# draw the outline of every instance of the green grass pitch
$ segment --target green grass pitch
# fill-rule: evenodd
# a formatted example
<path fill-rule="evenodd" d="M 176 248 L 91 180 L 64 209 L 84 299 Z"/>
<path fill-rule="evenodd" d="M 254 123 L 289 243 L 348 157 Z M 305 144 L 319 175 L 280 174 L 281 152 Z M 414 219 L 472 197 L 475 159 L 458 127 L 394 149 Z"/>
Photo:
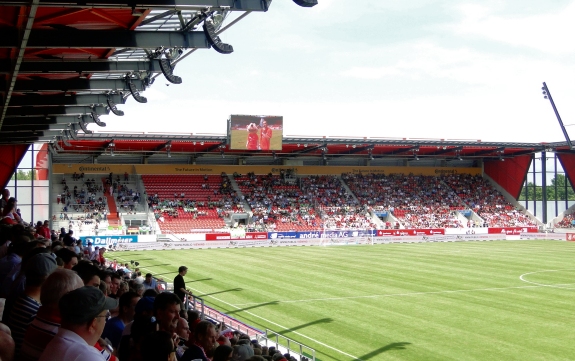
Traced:
<path fill-rule="evenodd" d="M 484 242 L 397 244 L 366 246 L 253 248 L 174 251 L 116 252 L 108 256 L 122 261 L 139 260 L 141 269 L 172 281 L 180 265 L 188 265 L 187 286 L 210 305 L 262 330 L 267 328 L 316 349 L 318 358 L 323 361 L 382 360 L 575 360 L 575 243 L 552 241 L 499 241 Z"/>

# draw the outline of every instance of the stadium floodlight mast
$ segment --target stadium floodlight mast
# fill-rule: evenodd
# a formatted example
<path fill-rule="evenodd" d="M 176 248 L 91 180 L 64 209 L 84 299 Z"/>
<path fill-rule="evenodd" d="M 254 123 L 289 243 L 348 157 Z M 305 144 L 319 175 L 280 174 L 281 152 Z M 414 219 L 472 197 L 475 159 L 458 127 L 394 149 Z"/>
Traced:
<path fill-rule="evenodd" d="M 557 109 L 554 102 L 549 90 L 545 82 L 543 82 L 543 87 L 541 88 L 544 96 L 544 98 L 549 100 L 554 111 L 561 129 L 566 140 L 568 144 L 570 150 L 573 150 L 573 145 L 563 122 Z"/>

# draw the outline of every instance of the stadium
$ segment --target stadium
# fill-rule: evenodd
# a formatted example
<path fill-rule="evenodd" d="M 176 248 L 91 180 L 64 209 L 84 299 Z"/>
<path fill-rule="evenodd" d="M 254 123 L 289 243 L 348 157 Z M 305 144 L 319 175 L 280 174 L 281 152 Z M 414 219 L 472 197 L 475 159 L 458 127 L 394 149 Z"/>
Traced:
<path fill-rule="evenodd" d="M 575 316 L 571 304 L 575 273 L 572 262 L 575 221 L 575 155 L 571 141 L 545 82 L 542 93 L 556 115 L 565 140 L 549 142 L 488 141 L 471 139 L 434 138 L 393 137 L 383 128 L 360 136 L 290 135 L 291 120 L 281 115 L 228 114 L 225 133 L 146 131 L 145 126 L 127 131 L 106 131 L 104 120 L 115 123 L 128 112 L 128 100 L 142 106 L 161 80 L 178 87 L 188 74 L 180 70 L 196 50 L 231 54 L 235 49 L 225 41 L 230 29 L 252 12 L 268 13 L 272 1 L 184 0 L 160 1 L 14 1 L 0 3 L 0 25 L 7 35 L 0 42 L 0 135 L 3 221 L 0 232 L 0 294 L 3 313 L 0 322 L 0 360 L 62 360 L 83 355 L 76 359 L 120 360 L 355 361 L 380 360 L 566 360 L 575 358 L 570 332 Z M 294 0 L 289 5 L 304 13 L 319 4 L 314 0 Z M 65 345 L 72 332 L 84 340 Z"/>

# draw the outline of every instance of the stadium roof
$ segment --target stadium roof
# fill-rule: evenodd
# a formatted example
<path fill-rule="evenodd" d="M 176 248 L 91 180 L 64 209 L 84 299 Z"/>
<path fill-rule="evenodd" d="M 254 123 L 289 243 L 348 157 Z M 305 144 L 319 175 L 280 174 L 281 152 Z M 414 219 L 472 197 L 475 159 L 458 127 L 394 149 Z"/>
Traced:
<path fill-rule="evenodd" d="M 210 134 L 107 133 L 94 133 L 80 136 L 75 140 L 57 142 L 56 147 L 52 148 L 53 162 L 58 163 L 185 163 L 239 164 L 238 159 L 243 159 L 244 164 L 274 164 L 286 159 L 298 159 L 307 164 L 364 165 L 366 160 L 370 160 L 370 165 L 399 165 L 406 161 L 418 161 L 418 164 L 427 165 L 445 161 L 457 166 L 472 165 L 479 160 L 499 160 L 546 151 L 569 152 L 566 142 L 549 143 L 483 142 L 479 140 L 409 139 L 322 137 L 288 136 L 283 138 L 282 150 L 272 151 L 259 151 L 233 150 L 229 148 L 226 135 Z"/>
<path fill-rule="evenodd" d="M 83 0 L 7 0 L 0 2 L 0 116 L 0 144 L 46 142 L 74 138 L 79 130 L 87 133 L 86 124 L 95 122 L 103 126 L 100 116 L 111 114 L 124 115 L 115 105 L 124 103 L 130 96 L 139 102 L 147 101 L 140 93 L 152 84 L 157 76 L 165 76 L 167 80 L 176 84 L 183 80 L 174 74 L 178 62 L 196 50 L 212 48 L 224 54 L 232 52 L 233 48 L 219 39 L 218 35 L 253 11 L 266 12 L 272 0 Z M 294 0 L 298 5 L 310 7 L 317 4 L 317 0 Z"/>

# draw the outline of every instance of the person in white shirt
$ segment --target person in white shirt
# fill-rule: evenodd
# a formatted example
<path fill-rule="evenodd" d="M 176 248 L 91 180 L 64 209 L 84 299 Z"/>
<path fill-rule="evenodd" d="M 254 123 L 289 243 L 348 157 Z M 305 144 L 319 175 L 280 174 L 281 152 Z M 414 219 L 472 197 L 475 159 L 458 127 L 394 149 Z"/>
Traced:
<path fill-rule="evenodd" d="M 108 310 L 116 308 L 118 304 L 117 300 L 106 297 L 98 288 L 85 286 L 65 294 L 59 301 L 59 308 L 61 315 L 61 326 L 57 334 L 48 344 L 38 361 L 104 361 L 104 357 L 94 346 L 98 341 L 103 331 L 106 321 Z"/>

